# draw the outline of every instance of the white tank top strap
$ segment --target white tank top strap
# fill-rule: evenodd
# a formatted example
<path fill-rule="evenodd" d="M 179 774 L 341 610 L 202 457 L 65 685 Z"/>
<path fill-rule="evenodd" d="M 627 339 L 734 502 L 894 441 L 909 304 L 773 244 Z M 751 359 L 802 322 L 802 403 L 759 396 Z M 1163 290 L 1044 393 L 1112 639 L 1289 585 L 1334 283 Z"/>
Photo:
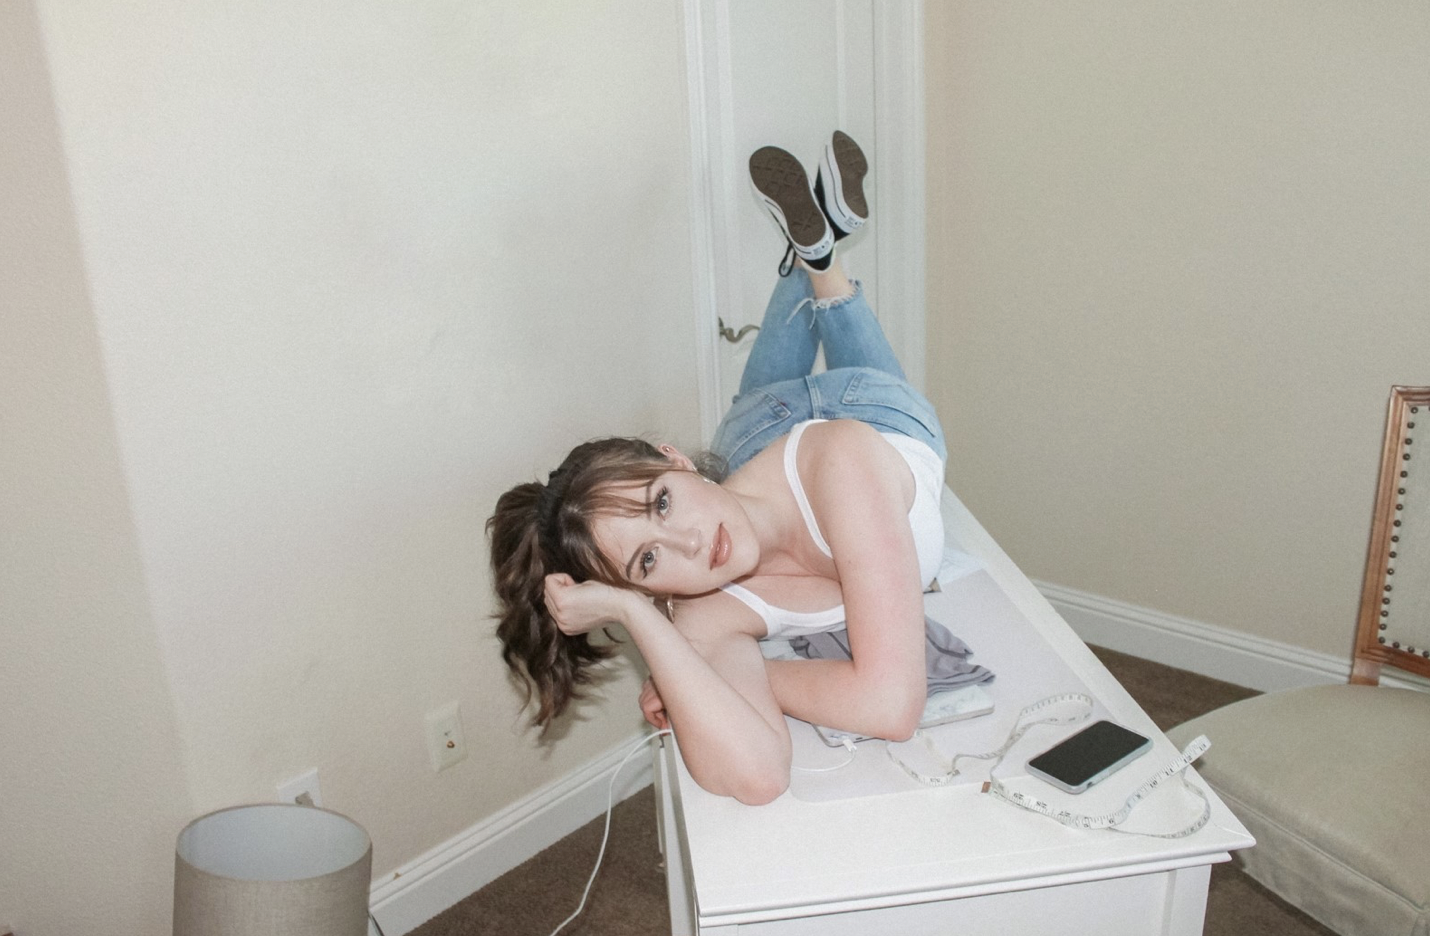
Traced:
<path fill-rule="evenodd" d="M 787 638 L 825 632 L 842 626 L 845 620 L 845 611 L 842 603 L 831 608 L 812 612 L 797 612 L 775 607 L 742 586 L 731 583 L 721 586 L 721 590 L 743 603 L 758 615 L 766 625 L 766 638 Z"/>
<path fill-rule="evenodd" d="M 740 601 L 761 617 L 767 625 L 767 629 L 776 630 L 775 615 L 775 609 L 761 598 L 742 586 L 732 583 L 720 587 L 723 591 Z"/>
<path fill-rule="evenodd" d="M 812 539 L 817 547 L 826 557 L 833 558 L 831 549 L 821 533 L 798 475 L 796 459 L 798 444 L 803 433 L 809 425 L 827 420 L 815 419 L 799 423 L 790 431 L 784 452 L 784 469 L 788 483 Z"/>

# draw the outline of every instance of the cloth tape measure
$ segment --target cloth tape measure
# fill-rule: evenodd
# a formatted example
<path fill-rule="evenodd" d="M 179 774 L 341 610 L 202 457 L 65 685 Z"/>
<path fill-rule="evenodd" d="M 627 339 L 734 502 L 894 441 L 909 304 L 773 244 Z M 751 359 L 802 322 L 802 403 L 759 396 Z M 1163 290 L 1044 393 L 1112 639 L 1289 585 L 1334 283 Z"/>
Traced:
<path fill-rule="evenodd" d="M 1172 839 L 1188 836 L 1202 828 L 1210 820 L 1211 804 L 1202 789 L 1187 781 L 1185 770 L 1211 746 L 1206 736 L 1198 736 L 1185 747 L 1179 756 L 1158 771 L 1131 794 L 1120 808 L 1102 815 L 1088 815 L 1057 807 L 1026 793 L 1010 790 L 1003 781 L 992 776 L 1011 748 L 1034 726 L 1076 724 L 1089 718 L 1093 710 L 1093 698 L 1083 693 L 1065 693 L 1047 697 L 1023 708 L 1003 744 L 993 751 L 979 754 L 959 754 L 946 758 L 924 730 L 915 733 L 945 772 L 932 776 L 915 770 L 896 754 L 891 745 L 884 745 L 887 756 L 910 777 L 924 786 L 939 787 L 951 783 L 960 773 L 958 762 L 965 759 L 994 761 L 989 770 L 989 780 L 983 784 L 982 791 L 1019 808 L 1047 816 L 1064 825 L 1082 829 L 1100 829 Z M 1119 828 L 1138 805 L 1162 784 L 1174 776 L 1201 801 L 1203 806 L 1200 816 L 1190 824 L 1172 833 L 1136 832 Z M 1072 704 L 1077 708 L 1069 714 L 1059 714 L 1057 708 Z M 1032 720 L 1026 719 L 1048 710 L 1054 711 Z"/>

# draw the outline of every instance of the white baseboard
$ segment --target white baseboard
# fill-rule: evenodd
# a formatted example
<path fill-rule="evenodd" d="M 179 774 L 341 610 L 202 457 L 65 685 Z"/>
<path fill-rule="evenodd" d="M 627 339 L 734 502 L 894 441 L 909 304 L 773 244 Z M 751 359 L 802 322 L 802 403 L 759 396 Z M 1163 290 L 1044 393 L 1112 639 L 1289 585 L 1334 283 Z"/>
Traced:
<path fill-rule="evenodd" d="M 1305 686 L 1347 682 L 1350 672 L 1349 633 L 1347 655 L 1339 657 L 1310 650 L 1044 582 L 1033 583 L 1085 642 L 1256 690 L 1269 691 Z"/>
<path fill-rule="evenodd" d="M 369 905 L 381 928 L 381 936 L 402 936 L 607 811 L 612 772 L 644 735 L 631 737 L 584 767 L 540 789 L 400 868 L 393 877 L 373 886 Z M 620 773 L 614 789 L 614 802 L 620 802 L 646 787 L 653 780 L 653 762 L 650 756 L 637 751 Z M 378 936 L 378 930 L 369 923 L 369 936 Z"/>

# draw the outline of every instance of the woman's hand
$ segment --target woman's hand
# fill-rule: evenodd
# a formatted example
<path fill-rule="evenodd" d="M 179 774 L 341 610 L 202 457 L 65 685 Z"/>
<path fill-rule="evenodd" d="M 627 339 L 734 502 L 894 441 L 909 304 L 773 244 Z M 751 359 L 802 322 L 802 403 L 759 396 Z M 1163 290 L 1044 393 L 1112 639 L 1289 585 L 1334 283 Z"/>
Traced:
<path fill-rule="evenodd" d="M 546 609 L 561 631 L 568 636 L 574 636 L 614 624 L 625 625 L 631 600 L 636 597 L 632 592 L 594 581 L 578 583 L 566 573 L 553 573 L 545 576 L 544 597 Z"/>
<path fill-rule="evenodd" d="M 669 728 L 669 720 L 666 713 L 664 703 L 652 679 L 648 677 L 644 682 L 639 697 L 639 704 L 645 720 L 655 728 L 663 730 Z"/>

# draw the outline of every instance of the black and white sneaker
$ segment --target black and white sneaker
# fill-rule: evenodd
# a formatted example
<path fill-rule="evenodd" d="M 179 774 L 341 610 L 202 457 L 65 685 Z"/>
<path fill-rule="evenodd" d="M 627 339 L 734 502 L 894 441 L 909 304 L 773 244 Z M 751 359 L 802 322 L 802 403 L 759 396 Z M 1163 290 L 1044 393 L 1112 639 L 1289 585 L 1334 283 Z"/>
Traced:
<path fill-rule="evenodd" d="M 835 130 L 822 155 L 815 185 L 815 192 L 819 204 L 832 226 L 835 240 L 839 240 L 855 231 L 865 223 L 869 215 L 868 205 L 863 186 L 863 180 L 868 170 L 868 161 L 858 144 L 844 132 Z"/>
<path fill-rule="evenodd" d="M 815 270 L 826 270 L 831 262 L 835 235 L 817 201 L 804 168 L 794 156 L 780 148 L 768 146 L 755 151 L 749 159 L 750 178 L 757 193 L 779 226 L 790 247 L 780 267 L 780 275 L 788 275 L 796 255 Z"/>

